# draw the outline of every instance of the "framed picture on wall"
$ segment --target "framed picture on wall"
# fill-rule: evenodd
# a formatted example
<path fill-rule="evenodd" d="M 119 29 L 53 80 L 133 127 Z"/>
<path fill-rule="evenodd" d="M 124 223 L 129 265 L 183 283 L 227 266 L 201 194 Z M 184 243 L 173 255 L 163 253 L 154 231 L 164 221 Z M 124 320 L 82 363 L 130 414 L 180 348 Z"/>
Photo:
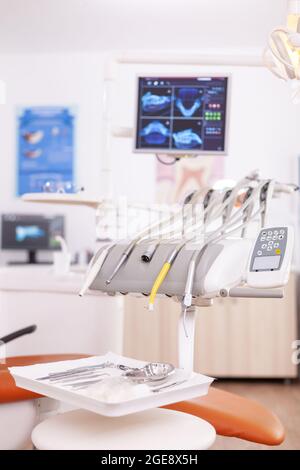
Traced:
<path fill-rule="evenodd" d="M 49 106 L 37 106 L 35 107 L 25 107 L 18 110 L 17 125 L 17 195 L 19 196 L 25 193 L 43 192 L 45 188 L 53 188 L 54 191 L 60 188 L 67 192 L 71 192 L 74 185 L 74 163 L 75 155 L 74 140 L 75 114 L 73 108 Z"/>

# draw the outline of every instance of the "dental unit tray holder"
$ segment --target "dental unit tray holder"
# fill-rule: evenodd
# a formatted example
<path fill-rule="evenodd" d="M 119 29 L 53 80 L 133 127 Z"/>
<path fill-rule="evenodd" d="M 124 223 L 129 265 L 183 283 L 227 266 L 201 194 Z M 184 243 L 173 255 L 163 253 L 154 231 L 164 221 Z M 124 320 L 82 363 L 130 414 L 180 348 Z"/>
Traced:
<path fill-rule="evenodd" d="M 174 373 L 165 381 L 151 389 L 147 395 L 112 402 L 102 401 L 97 398 L 89 396 L 81 390 L 76 390 L 68 389 L 65 385 L 40 380 L 46 375 L 57 373 L 62 373 L 71 368 L 81 367 L 85 368 L 94 367 L 103 363 L 111 362 L 115 364 L 122 364 L 131 368 L 140 368 L 146 365 L 146 362 L 140 361 L 111 353 L 101 356 L 96 356 L 83 359 L 68 361 L 63 361 L 52 363 L 21 367 L 13 367 L 9 369 L 16 382 L 17 386 L 52 398 L 63 402 L 68 403 L 77 408 L 82 408 L 109 417 L 118 417 L 145 410 L 163 406 L 181 401 L 198 397 L 207 394 L 210 385 L 213 381 L 213 378 L 196 373 L 187 374 L 183 371 L 176 369 Z M 122 370 L 111 369 L 116 373 L 122 374 Z M 102 371 L 106 371 L 105 367 Z"/>

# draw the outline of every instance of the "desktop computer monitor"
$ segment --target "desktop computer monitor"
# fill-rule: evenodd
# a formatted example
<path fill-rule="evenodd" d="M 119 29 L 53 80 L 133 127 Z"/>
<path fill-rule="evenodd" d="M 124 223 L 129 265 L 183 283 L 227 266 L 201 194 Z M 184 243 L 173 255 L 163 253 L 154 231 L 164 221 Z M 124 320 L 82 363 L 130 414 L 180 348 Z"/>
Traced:
<path fill-rule="evenodd" d="M 229 77 L 223 76 L 200 76 L 196 77 L 138 77 L 138 83 L 137 116 L 136 114 L 135 152 L 145 152 L 183 155 L 188 154 L 194 154 L 198 155 L 205 154 L 221 155 L 227 153 L 228 101 L 228 85 Z"/>
<path fill-rule="evenodd" d="M 60 215 L 50 216 L 31 214 L 3 214 L 1 218 L 1 248 L 4 250 L 26 250 L 28 255 L 27 263 L 37 263 L 36 255 L 39 250 L 55 250 L 60 249 L 60 244 L 55 238 L 57 235 L 64 236 L 64 216 Z"/>

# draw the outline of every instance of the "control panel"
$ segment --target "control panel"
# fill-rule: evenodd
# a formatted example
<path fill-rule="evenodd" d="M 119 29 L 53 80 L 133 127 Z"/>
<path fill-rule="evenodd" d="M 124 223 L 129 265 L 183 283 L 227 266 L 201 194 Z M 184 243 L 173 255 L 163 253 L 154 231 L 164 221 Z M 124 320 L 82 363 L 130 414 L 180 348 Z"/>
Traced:
<path fill-rule="evenodd" d="M 260 231 L 253 248 L 250 258 L 247 275 L 247 284 L 252 287 L 259 287 L 263 288 L 272 287 L 279 287 L 285 285 L 288 279 L 292 255 L 294 236 L 294 232 L 292 227 L 283 226 L 264 228 Z"/>

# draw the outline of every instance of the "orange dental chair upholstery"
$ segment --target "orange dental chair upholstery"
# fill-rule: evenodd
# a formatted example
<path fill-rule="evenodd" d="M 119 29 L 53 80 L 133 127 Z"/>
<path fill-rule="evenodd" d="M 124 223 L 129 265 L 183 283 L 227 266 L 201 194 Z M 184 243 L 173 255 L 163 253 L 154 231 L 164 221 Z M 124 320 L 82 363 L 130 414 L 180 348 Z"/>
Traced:
<path fill-rule="evenodd" d="M 279 445 L 284 439 L 284 429 L 281 423 L 277 417 L 263 406 L 256 402 L 222 390 L 211 387 L 207 396 L 172 404 L 165 407 L 166 408 L 194 415 L 204 419 L 213 425 L 219 435 L 235 437 L 254 442 L 271 446 Z M 41 356 L 25 356 L 8 358 L 5 364 L 0 365 L 0 416 L 1 414 L 1 407 L 19 403 L 33 401 L 41 396 L 29 391 L 18 388 L 8 370 L 8 367 L 26 365 L 31 365 L 37 363 L 76 359 L 87 357 L 86 355 L 43 355 Z"/>

